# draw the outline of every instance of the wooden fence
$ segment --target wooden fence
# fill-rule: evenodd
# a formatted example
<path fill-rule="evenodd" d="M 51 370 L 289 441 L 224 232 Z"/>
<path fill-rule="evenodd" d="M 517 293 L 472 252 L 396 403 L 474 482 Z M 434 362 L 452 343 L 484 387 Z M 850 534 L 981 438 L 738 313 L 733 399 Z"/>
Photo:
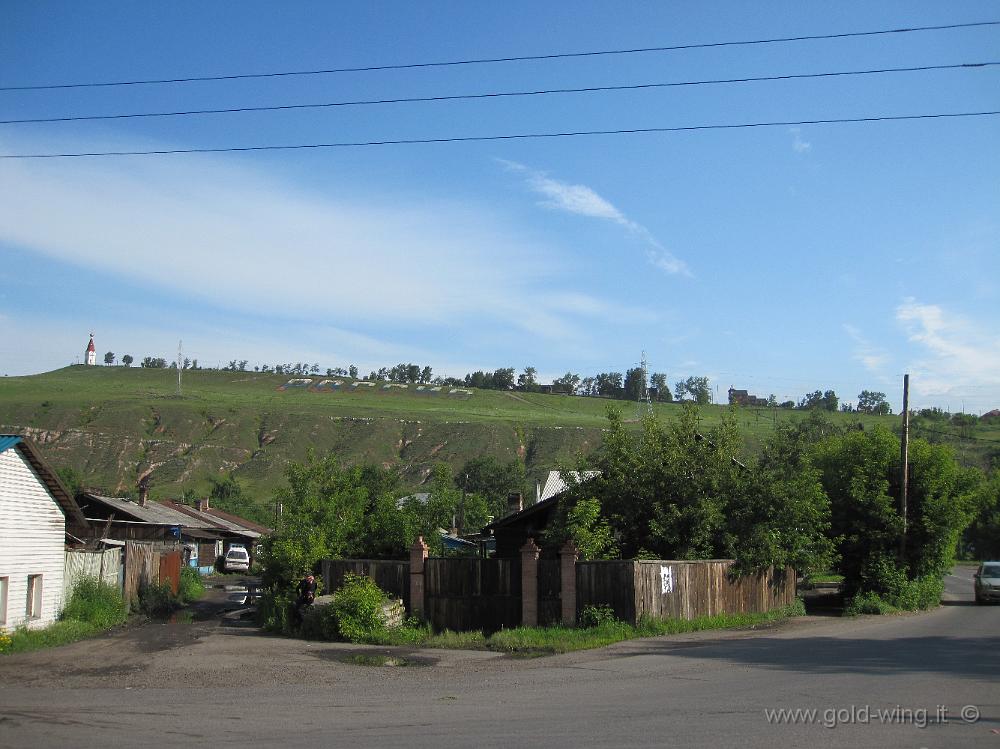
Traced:
<path fill-rule="evenodd" d="M 455 631 L 483 630 L 488 633 L 504 628 L 517 627 L 521 621 L 521 571 L 518 559 L 449 558 L 431 558 L 426 560 L 424 571 L 424 615 L 435 630 L 449 629 Z"/>
<path fill-rule="evenodd" d="M 125 548 L 123 595 L 129 607 L 138 602 L 139 592 L 142 587 L 158 583 L 159 579 L 159 552 L 152 544 L 132 541 L 127 541 Z"/>
<path fill-rule="evenodd" d="M 642 617 L 691 619 L 714 614 L 762 612 L 793 603 L 796 594 L 794 570 L 768 570 L 759 574 L 740 577 L 732 576 L 733 560 L 707 560 L 575 561 L 575 550 L 559 559 L 537 558 L 537 546 L 530 555 L 512 559 L 452 558 L 425 558 L 419 553 L 409 561 L 327 560 L 321 564 L 325 591 L 331 593 L 340 587 L 345 572 L 367 575 L 392 596 L 404 600 L 407 611 L 419 610 L 435 630 L 491 632 L 533 622 L 542 626 L 576 621 L 587 606 L 610 606 L 618 619 L 635 624 Z M 524 600 L 522 591 L 537 587 L 535 601 Z M 410 598 L 418 594 L 421 605 L 414 607 Z"/>
<path fill-rule="evenodd" d="M 577 567 L 577 612 L 589 605 L 608 605 L 614 609 L 616 617 L 633 623 L 642 617 L 690 619 L 723 613 L 757 613 L 792 604 L 796 594 L 794 570 L 770 569 L 759 574 L 737 577 L 731 575 L 733 560 L 644 560 L 632 561 L 578 562 Z"/>
<path fill-rule="evenodd" d="M 101 551 L 73 550 L 66 550 L 65 555 L 64 590 L 63 601 L 67 603 L 78 580 L 89 577 L 96 578 L 120 590 L 122 582 L 122 552 L 120 548 L 112 548 Z"/>

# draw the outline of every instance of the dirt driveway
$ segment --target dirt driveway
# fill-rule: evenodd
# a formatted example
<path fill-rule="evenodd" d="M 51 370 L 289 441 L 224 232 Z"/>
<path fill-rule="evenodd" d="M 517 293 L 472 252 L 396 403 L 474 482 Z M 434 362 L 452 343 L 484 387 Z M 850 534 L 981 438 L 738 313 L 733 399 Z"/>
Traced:
<path fill-rule="evenodd" d="M 314 642 L 269 635 L 236 614 L 245 607 L 246 583 L 254 579 L 229 576 L 207 579 L 208 590 L 201 601 L 165 620 L 135 624 L 86 640 L 60 647 L 0 658 L 0 682 L 28 687 L 96 688 L 101 687 L 129 688 L 269 687 L 304 684 L 333 685 L 358 676 L 357 655 L 394 654 L 410 665 L 472 664 L 503 660 L 497 653 L 464 651 L 434 651 L 430 655 L 401 649 Z M 399 669 L 368 669 L 384 673 Z"/>

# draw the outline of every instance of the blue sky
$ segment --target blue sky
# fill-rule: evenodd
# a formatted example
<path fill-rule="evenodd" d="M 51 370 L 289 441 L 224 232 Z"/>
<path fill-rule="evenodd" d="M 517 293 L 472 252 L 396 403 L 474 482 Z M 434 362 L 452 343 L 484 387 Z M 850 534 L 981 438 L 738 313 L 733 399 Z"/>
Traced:
<path fill-rule="evenodd" d="M 80 358 L 92 329 L 100 352 L 172 357 L 179 341 L 201 363 L 305 361 L 367 370 L 404 361 L 431 365 L 438 374 L 534 365 L 544 377 L 626 370 L 646 351 L 652 369 L 676 379 L 707 374 L 723 399 L 730 385 L 783 399 L 830 387 L 849 402 L 864 388 L 885 391 L 898 409 L 903 372 L 911 373 L 913 405 L 979 412 L 1000 406 L 1000 117 L 296 151 L 0 161 L 0 372 L 15 375 L 51 370 Z M 198 76 L 514 56 L 849 32 L 999 19 L 995 3 L 437 3 L 299 4 L 291 10 L 271 3 L 102 4 L 7 2 L 0 25 L 0 86 Z M 1000 110 L 1000 66 L 975 69 L 499 99 L 65 123 L 0 125 L 0 152 L 10 154 L 346 142 Z M 0 91 L 0 119 L 181 110 L 647 83 L 1000 61 L 1000 26 L 924 33 L 527 62 L 216 82 L 34 91 Z"/>

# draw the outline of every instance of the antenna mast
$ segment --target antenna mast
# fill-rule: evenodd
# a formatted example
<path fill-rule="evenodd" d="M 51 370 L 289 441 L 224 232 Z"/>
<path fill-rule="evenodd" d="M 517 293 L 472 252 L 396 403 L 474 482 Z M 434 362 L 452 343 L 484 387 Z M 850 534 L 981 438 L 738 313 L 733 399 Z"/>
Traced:
<path fill-rule="evenodd" d="M 182 340 L 179 340 L 178 346 L 177 363 L 177 396 L 182 397 L 182 372 L 183 368 L 182 347 Z"/>
<path fill-rule="evenodd" d="M 652 415 L 653 411 L 650 395 L 648 387 L 649 377 L 647 355 L 643 349 L 641 358 L 642 386 L 637 401 L 636 416 L 637 420 L 641 420 L 645 413 Z"/>

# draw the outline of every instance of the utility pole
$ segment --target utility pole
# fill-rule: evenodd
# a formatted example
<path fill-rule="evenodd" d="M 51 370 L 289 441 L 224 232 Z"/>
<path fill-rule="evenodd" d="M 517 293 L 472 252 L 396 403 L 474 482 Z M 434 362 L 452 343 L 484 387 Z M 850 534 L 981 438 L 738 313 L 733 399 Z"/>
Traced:
<path fill-rule="evenodd" d="M 900 562 L 904 562 L 906 553 L 907 527 L 908 462 L 909 412 L 908 402 L 909 384 L 909 375 L 904 373 L 902 420 L 901 453 L 900 512 L 903 524 L 899 547 Z"/>
<path fill-rule="evenodd" d="M 177 363 L 177 396 L 182 397 L 182 371 L 183 367 L 182 348 L 182 340 L 179 340 L 178 346 Z"/>
<path fill-rule="evenodd" d="M 653 413 L 653 409 L 648 387 L 648 364 L 646 352 L 643 350 L 640 364 L 642 375 L 642 387 L 638 395 L 636 409 L 636 420 L 641 421 L 644 415 Z"/>

